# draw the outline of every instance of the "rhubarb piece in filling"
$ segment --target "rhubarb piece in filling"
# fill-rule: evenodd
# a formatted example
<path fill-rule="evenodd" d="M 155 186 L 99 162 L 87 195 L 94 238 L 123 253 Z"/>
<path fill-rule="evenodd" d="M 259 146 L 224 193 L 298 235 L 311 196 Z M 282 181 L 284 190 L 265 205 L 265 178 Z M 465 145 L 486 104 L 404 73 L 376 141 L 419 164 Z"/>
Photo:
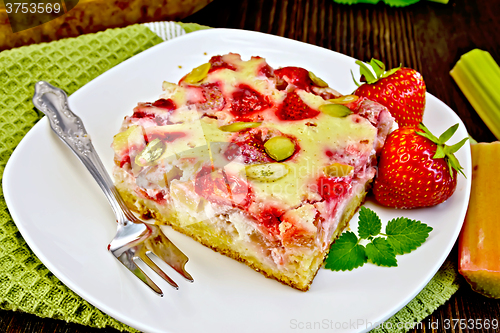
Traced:
<path fill-rule="evenodd" d="M 153 217 L 161 224 L 167 224 L 219 252 L 242 262 L 267 276 L 300 290 L 308 290 L 332 243 L 345 227 L 364 199 L 369 185 L 375 174 L 376 157 L 394 123 L 386 107 L 365 98 L 352 99 L 344 98 L 316 75 L 300 67 L 272 68 L 262 57 L 253 57 L 245 62 L 237 53 L 213 57 L 182 78 L 178 84 L 164 82 L 162 95 L 154 103 L 139 103 L 130 117 L 126 117 L 112 144 L 115 154 L 114 175 L 117 187 L 129 207 L 146 217 Z"/>

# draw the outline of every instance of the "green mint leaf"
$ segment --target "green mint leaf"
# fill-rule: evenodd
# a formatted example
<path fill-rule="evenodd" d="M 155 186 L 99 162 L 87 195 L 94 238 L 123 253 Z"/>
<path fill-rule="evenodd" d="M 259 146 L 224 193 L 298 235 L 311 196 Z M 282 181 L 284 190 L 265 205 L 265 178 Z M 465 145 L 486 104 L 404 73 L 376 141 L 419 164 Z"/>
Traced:
<path fill-rule="evenodd" d="M 367 261 L 367 259 L 364 246 L 358 244 L 358 238 L 353 232 L 347 231 L 342 234 L 332 245 L 325 262 L 325 268 L 335 271 L 340 271 L 351 270 L 364 265 Z"/>
<path fill-rule="evenodd" d="M 427 238 L 429 234 L 433 229 L 420 221 L 412 220 L 404 217 L 401 217 L 390 220 L 386 226 L 387 241 L 394 250 L 395 254 L 402 254 L 409 253 L 419 247 Z"/>
<path fill-rule="evenodd" d="M 393 267 L 397 266 L 397 262 L 396 255 L 393 249 L 385 238 L 381 237 L 376 237 L 371 243 L 367 244 L 365 250 L 368 260 L 375 264 L 379 266 Z"/>
<path fill-rule="evenodd" d="M 376 236 L 380 233 L 382 226 L 381 220 L 376 213 L 372 210 L 363 206 L 360 208 L 359 215 L 358 230 L 358 234 L 360 238 L 367 239 L 371 236 Z"/>

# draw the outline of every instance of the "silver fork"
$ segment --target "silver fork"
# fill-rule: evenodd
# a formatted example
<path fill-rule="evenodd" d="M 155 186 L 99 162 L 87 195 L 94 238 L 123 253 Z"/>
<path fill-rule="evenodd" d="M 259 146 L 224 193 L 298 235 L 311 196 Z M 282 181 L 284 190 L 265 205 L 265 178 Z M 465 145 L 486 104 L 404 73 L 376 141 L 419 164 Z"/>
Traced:
<path fill-rule="evenodd" d="M 117 232 L 114 238 L 108 246 L 108 250 L 130 271 L 159 295 L 163 297 L 163 292 L 136 263 L 142 261 L 172 286 L 178 290 L 178 285 L 159 267 L 155 263 L 151 258 L 156 256 L 163 260 L 188 281 L 193 282 L 193 278 L 185 269 L 185 265 L 188 260 L 187 256 L 183 253 L 167 238 L 158 226 L 146 223 L 135 216 L 128 208 L 111 180 L 91 142 L 90 138 L 80 118 L 69 109 L 66 92 L 53 86 L 46 82 L 40 81 L 35 84 L 35 92 L 33 98 L 33 103 L 35 107 L 46 115 L 52 129 L 63 142 L 67 144 L 85 166 L 95 179 L 106 196 L 115 214 L 118 223 Z"/>

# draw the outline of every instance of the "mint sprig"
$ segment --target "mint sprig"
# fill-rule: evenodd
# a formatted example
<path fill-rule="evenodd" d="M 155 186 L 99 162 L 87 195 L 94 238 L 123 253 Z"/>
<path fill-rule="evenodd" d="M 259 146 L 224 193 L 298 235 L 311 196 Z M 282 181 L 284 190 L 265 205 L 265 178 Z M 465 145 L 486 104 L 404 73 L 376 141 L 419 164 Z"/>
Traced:
<path fill-rule="evenodd" d="M 326 268 L 332 269 L 332 267 L 337 268 L 333 270 L 350 270 L 362 266 L 367 262 L 367 258 L 364 246 L 359 244 L 359 239 L 353 232 L 347 231 L 342 234 L 335 242 L 336 246 L 330 248 L 330 252 L 327 259 L 327 264 Z"/>
<path fill-rule="evenodd" d="M 397 266 L 397 262 L 396 255 L 400 255 L 411 252 L 424 243 L 433 228 L 421 222 L 404 217 L 395 218 L 389 221 L 385 228 L 385 233 L 381 233 L 382 227 L 382 223 L 378 215 L 372 210 L 362 206 L 359 213 L 358 232 L 358 236 L 354 233 L 350 231 L 345 232 L 331 245 L 329 253 L 325 261 L 325 268 L 335 271 L 344 271 L 363 266 L 367 261 L 380 266 L 393 267 Z M 365 245 L 361 244 L 363 240 L 368 241 Z"/>

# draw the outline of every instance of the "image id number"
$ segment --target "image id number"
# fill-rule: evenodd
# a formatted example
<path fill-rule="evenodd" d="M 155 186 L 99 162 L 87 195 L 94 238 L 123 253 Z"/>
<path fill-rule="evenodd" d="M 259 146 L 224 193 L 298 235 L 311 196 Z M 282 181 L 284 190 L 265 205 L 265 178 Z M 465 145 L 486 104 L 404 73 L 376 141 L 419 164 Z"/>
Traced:
<path fill-rule="evenodd" d="M 498 329 L 499 325 L 498 319 L 445 319 L 443 325 L 444 323 L 444 329 L 459 329 L 457 328 L 464 329 L 494 329 L 494 330 Z"/>
<path fill-rule="evenodd" d="M 51 13 L 59 13 L 61 10 L 61 5 L 58 3 L 51 4 L 53 3 L 5 3 L 7 14 L 14 13 L 29 13 L 33 14 L 37 13 L 39 14 L 46 13 L 50 14 Z"/>

